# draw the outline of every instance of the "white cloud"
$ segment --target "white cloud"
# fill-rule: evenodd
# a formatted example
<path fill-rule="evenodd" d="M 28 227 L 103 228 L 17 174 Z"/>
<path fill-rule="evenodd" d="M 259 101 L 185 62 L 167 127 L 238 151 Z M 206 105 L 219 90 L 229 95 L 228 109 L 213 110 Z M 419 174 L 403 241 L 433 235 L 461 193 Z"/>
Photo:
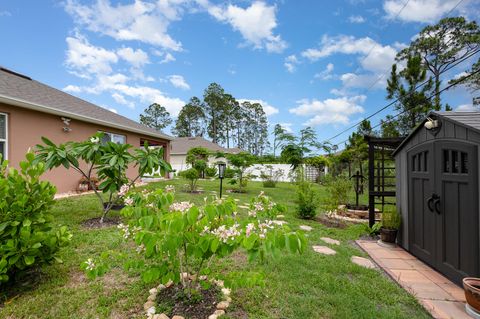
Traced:
<path fill-rule="evenodd" d="M 340 80 L 342 81 L 344 88 L 367 88 L 371 87 L 380 89 L 385 88 L 386 82 L 385 76 L 382 74 L 359 74 L 359 75 L 352 73 L 345 73 L 340 76 Z"/>
<path fill-rule="evenodd" d="M 330 63 L 328 63 L 325 69 L 325 70 L 315 74 L 314 77 L 315 78 L 323 80 L 328 80 L 333 78 L 332 71 L 333 73 L 334 68 L 334 64 Z"/>
<path fill-rule="evenodd" d="M 213 5 L 205 1 L 197 1 L 201 5 L 218 21 L 230 24 L 234 30 L 239 31 L 248 45 L 252 45 L 256 49 L 265 49 L 269 52 L 273 52 L 278 53 L 283 51 L 287 47 L 287 43 L 278 35 L 274 34 L 274 30 L 277 26 L 276 11 L 276 6 L 270 6 L 261 1 L 255 1 L 249 7 L 244 8 L 231 4 L 225 7 Z"/>
<path fill-rule="evenodd" d="M 67 0 L 65 4 L 65 10 L 73 17 L 76 24 L 84 26 L 91 31 L 107 35 L 117 40 L 139 41 L 175 51 L 181 51 L 182 47 L 181 43 L 173 39 L 168 33 L 168 27 L 172 21 L 179 20 L 183 10 L 183 4 L 187 1 L 179 0 L 160 0 L 155 3 L 151 3 L 138 0 L 131 4 L 121 5 L 123 4 L 111 5 L 109 0 L 97 0 L 91 5 L 85 5 L 80 3 L 76 0 Z"/>
<path fill-rule="evenodd" d="M 128 107 L 133 109 L 135 106 L 135 104 L 133 102 L 129 101 L 121 94 L 117 92 L 116 92 L 112 94 L 112 97 L 117 103 L 128 106 Z"/>
<path fill-rule="evenodd" d="M 463 104 L 456 107 L 458 108 L 455 108 L 455 111 L 460 112 L 477 112 L 479 111 L 479 107 L 474 106 L 471 104 Z"/>
<path fill-rule="evenodd" d="M 140 49 L 135 50 L 129 47 L 125 47 L 118 50 L 117 51 L 118 56 L 119 56 L 126 61 L 132 65 L 137 68 L 143 67 L 145 64 L 150 63 L 149 58 L 147 53 Z"/>
<path fill-rule="evenodd" d="M 3 10 L 5 11 L 0 11 L 0 17 L 4 16 L 7 17 L 12 16 L 11 12 L 9 11 Z"/>
<path fill-rule="evenodd" d="M 63 87 L 63 91 L 73 93 L 78 93 L 82 91 L 82 88 L 78 87 L 80 86 L 72 85 L 67 85 L 64 89 Z"/>
<path fill-rule="evenodd" d="M 89 78 L 92 76 L 90 75 L 107 74 L 113 71 L 111 64 L 117 63 L 118 59 L 117 55 L 113 52 L 90 44 L 86 38 L 78 34 L 74 37 L 67 37 L 66 39 L 68 48 L 67 51 L 66 66 L 75 74 L 84 78 Z"/>
<path fill-rule="evenodd" d="M 366 21 L 365 18 L 359 15 L 353 15 L 349 17 L 348 20 L 351 23 L 360 24 L 365 22 Z"/>
<path fill-rule="evenodd" d="M 417 22 L 430 23 L 435 22 L 457 5 L 458 0 L 411 0 L 405 5 L 405 0 L 388 0 L 384 2 L 383 7 L 388 19 L 396 18 L 408 22 Z M 397 17 L 398 11 L 400 13 Z"/>
<path fill-rule="evenodd" d="M 169 78 L 168 79 L 173 86 L 184 90 L 189 90 L 190 88 L 189 84 L 186 81 L 183 76 L 179 75 L 171 75 L 167 77 Z"/>
<path fill-rule="evenodd" d="M 279 113 L 279 109 L 271 105 L 267 102 L 263 100 L 259 99 L 237 99 L 238 103 L 249 102 L 253 104 L 253 103 L 257 103 L 261 104 L 266 115 L 266 116 L 270 116 Z"/>
<path fill-rule="evenodd" d="M 285 58 L 284 66 L 286 67 L 286 68 L 288 72 L 293 73 L 296 69 L 296 65 L 300 63 L 300 62 L 296 56 L 297 55 L 290 55 Z"/>
<path fill-rule="evenodd" d="M 311 118 L 303 125 L 314 126 L 322 124 L 348 124 L 352 115 L 364 112 L 363 108 L 360 104 L 364 102 L 367 97 L 363 95 L 356 95 L 358 96 L 348 97 L 330 98 L 322 101 L 315 99 L 304 99 L 297 101 L 298 106 L 289 110 L 290 113 L 302 116 L 308 116 Z"/>

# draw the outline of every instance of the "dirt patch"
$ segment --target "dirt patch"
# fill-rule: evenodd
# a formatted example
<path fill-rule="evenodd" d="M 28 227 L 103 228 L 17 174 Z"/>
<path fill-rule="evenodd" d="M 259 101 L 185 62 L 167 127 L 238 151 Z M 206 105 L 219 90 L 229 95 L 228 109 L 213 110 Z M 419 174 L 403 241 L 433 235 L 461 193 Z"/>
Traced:
<path fill-rule="evenodd" d="M 121 221 L 120 217 L 106 217 L 103 221 L 103 223 L 100 222 L 101 218 L 97 217 L 98 218 L 94 218 L 83 221 L 81 225 L 85 228 L 90 229 L 95 229 L 111 227 L 113 226 L 117 226 Z"/>
<path fill-rule="evenodd" d="M 193 191 L 189 190 L 184 190 L 183 192 L 190 194 L 202 194 L 206 192 L 202 190 L 197 190 Z"/>
<path fill-rule="evenodd" d="M 216 305 L 220 300 L 220 289 L 215 285 L 213 285 L 207 289 L 198 289 L 196 295 L 189 300 L 186 297 L 183 288 L 179 285 L 175 285 L 161 290 L 157 296 L 157 313 L 164 313 L 171 317 L 175 315 L 183 316 L 183 317 L 191 319 L 202 319 L 207 318 L 216 311 Z"/>

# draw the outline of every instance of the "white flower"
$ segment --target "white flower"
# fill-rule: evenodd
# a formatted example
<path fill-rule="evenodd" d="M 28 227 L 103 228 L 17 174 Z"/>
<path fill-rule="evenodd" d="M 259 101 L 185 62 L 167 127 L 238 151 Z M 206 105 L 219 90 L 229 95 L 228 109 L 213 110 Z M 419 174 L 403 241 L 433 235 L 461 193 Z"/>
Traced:
<path fill-rule="evenodd" d="M 176 202 L 172 204 L 171 204 L 169 209 L 173 212 L 174 211 L 178 211 L 183 213 L 190 209 L 192 206 L 193 208 L 193 204 L 189 202 Z"/>
<path fill-rule="evenodd" d="M 100 140 L 98 137 L 91 137 L 90 140 L 91 143 L 98 144 Z"/>
<path fill-rule="evenodd" d="M 130 237 L 131 233 L 130 229 L 128 225 L 123 225 L 125 224 L 121 223 L 117 225 L 117 228 L 121 230 L 123 233 L 123 237 L 124 239 L 128 239 Z"/>
<path fill-rule="evenodd" d="M 123 184 L 125 185 L 122 185 L 118 193 L 119 196 L 123 196 L 126 195 L 127 191 L 128 192 L 130 188 L 127 184 Z"/>
<path fill-rule="evenodd" d="M 246 228 L 246 236 L 249 237 L 253 230 L 254 230 L 255 226 L 253 223 L 249 223 Z"/>
<path fill-rule="evenodd" d="M 175 192 L 175 186 L 173 185 L 167 185 L 165 188 L 165 192 L 170 193 L 171 191 L 171 193 Z"/>
<path fill-rule="evenodd" d="M 252 217 L 256 217 L 257 212 L 254 210 L 249 210 L 248 213 L 248 215 Z"/>
<path fill-rule="evenodd" d="M 124 200 L 125 205 L 129 206 L 133 205 L 134 201 L 133 198 L 129 197 Z"/>
<path fill-rule="evenodd" d="M 88 258 L 86 262 L 87 264 L 86 270 L 90 270 L 88 271 L 95 269 L 95 264 L 92 259 L 93 258 Z"/>

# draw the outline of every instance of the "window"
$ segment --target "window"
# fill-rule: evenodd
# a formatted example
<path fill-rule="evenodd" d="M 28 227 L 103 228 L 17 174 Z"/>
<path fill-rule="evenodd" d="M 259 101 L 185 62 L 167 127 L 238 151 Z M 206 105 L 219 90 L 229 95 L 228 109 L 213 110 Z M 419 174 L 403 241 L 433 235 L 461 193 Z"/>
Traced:
<path fill-rule="evenodd" d="M 124 135 L 107 132 L 103 132 L 104 134 L 104 136 L 102 140 L 102 143 L 113 142 L 119 144 L 126 144 L 126 136 Z"/>
<path fill-rule="evenodd" d="M 0 155 L 1 153 L 3 159 L 8 159 L 8 142 L 7 138 L 8 138 L 7 126 L 8 124 L 7 119 L 7 115 L 2 113 L 0 113 Z"/>
<path fill-rule="evenodd" d="M 467 153 L 455 150 L 443 150 L 443 172 L 453 174 L 468 174 L 469 171 L 468 166 L 469 166 L 468 155 Z"/>

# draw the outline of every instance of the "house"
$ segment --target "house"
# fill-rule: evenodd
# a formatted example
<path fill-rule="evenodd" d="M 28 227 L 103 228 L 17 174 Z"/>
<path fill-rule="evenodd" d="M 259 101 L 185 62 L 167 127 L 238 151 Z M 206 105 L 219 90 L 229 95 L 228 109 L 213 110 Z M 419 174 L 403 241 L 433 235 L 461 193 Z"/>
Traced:
<path fill-rule="evenodd" d="M 400 145 L 394 152 L 396 167 L 396 197 L 397 209 L 402 217 L 399 244 L 416 256 L 458 284 L 467 276 L 480 277 L 480 243 L 479 220 L 480 195 L 479 190 L 480 112 L 432 112 Z"/>
<path fill-rule="evenodd" d="M 4 158 L 8 159 L 11 165 L 18 167 L 19 162 L 23 159 L 28 149 L 41 142 L 41 137 L 45 136 L 57 144 L 69 141 L 82 141 L 100 131 L 104 132 L 110 140 L 119 143 L 128 143 L 136 147 L 140 147 L 146 142 L 152 146 L 162 146 L 165 150 L 164 158 L 168 161 L 170 157 L 170 145 L 171 137 L 127 118 L 34 80 L 29 77 L 4 68 L 0 68 L 0 152 Z M 45 173 L 45 178 L 57 186 L 57 192 L 62 193 L 76 190 L 81 176 L 73 170 L 67 170 L 62 167 Z M 132 166 L 128 171 L 129 176 L 134 176 L 135 170 Z"/>
<path fill-rule="evenodd" d="M 202 137 L 179 137 L 174 139 L 171 143 L 170 163 L 171 163 L 173 169 L 177 171 L 181 171 L 187 169 L 186 157 L 187 153 L 191 148 L 198 147 L 202 147 L 208 149 L 212 153 L 221 152 L 227 154 L 236 154 L 242 151 L 238 148 L 225 148 L 221 146 Z M 215 162 L 223 160 L 221 158 L 215 158 L 215 156 L 211 156 L 209 159 L 209 165 L 213 165 Z"/>

